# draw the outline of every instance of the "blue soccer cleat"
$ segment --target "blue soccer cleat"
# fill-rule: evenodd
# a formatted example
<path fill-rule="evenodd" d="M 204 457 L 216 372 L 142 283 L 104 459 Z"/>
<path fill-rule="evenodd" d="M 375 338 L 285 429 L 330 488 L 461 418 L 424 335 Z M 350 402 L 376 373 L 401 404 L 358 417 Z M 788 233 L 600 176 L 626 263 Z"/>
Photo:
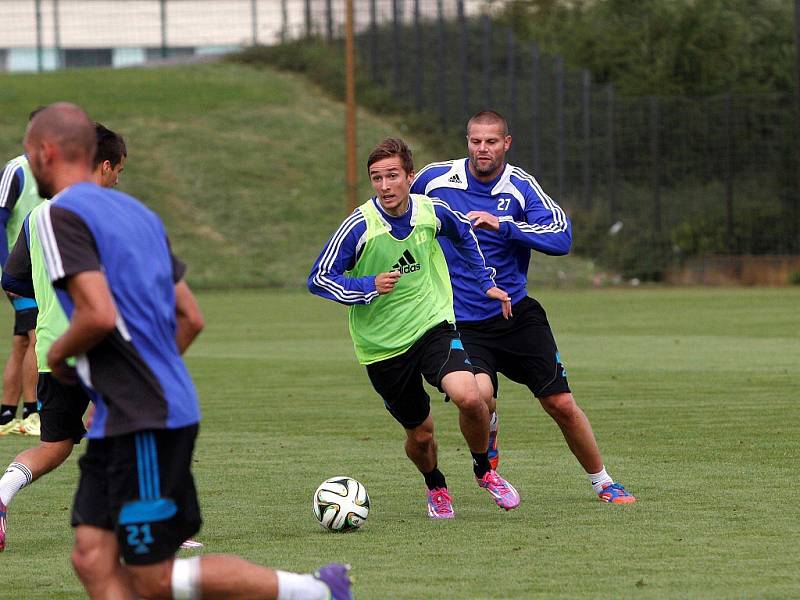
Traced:
<path fill-rule="evenodd" d="M 623 485 L 619 483 L 613 483 L 605 486 L 598 495 L 599 499 L 604 502 L 620 504 L 633 503 L 637 500 L 633 495 L 626 491 Z"/>
<path fill-rule="evenodd" d="M 330 591 L 330 600 L 354 600 L 351 588 L 352 582 L 349 576 L 350 565 L 332 563 L 319 568 L 314 574 L 316 578 L 326 584 Z"/>

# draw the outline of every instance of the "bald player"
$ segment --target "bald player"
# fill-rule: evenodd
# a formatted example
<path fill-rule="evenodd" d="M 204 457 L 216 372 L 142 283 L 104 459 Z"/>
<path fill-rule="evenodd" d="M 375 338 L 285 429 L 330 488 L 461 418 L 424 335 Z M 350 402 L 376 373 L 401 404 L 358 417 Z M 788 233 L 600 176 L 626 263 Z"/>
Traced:
<path fill-rule="evenodd" d="M 21 297 L 34 298 L 39 309 L 36 324 L 35 346 L 38 372 L 37 395 L 41 420 L 40 444 L 17 455 L 0 478 L 0 514 L 6 513 L 0 520 L 0 552 L 4 550 L 7 542 L 7 508 L 21 489 L 62 464 L 86 433 L 82 419 L 90 400 L 79 384 L 67 385 L 55 379 L 47 366 L 46 355 L 53 341 L 67 329 L 68 321 L 51 285 L 44 263 L 40 232 L 36 228 L 37 215 L 49 201 L 45 201 L 33 209 L 23 222 L 20 233 L 6 263 L 2 276 L 3 286 L 6 291 Z M 95 122 L 96 143 L 97 147 L 93 163 L 92 182 L 105 187 L 114 187 L 124 166 L 127 150 L 122 136 Z"/>
<path fill-rule="evenodd" d="M 80 460 L 80 480 L 71 515 L 76 538 L 71 560 L 90 598 L 179 598 L 352 599 L 346 565 L 328 565 L 310 576 L 271 570 L 230 555 L 210 555 L 178 560 L 174 556 L 182 541 L 199 530 L 201 518 L 190 465 L 200 417 L 196 392 L 181 356 L 203 328 L 203 317 L 183 276 L 187 267 L 171 253 L 166 233 L 159 218 L 133 197 L 90 183 L 95 145 L 92 123 L 80 107 L 59 102 L 46 108 L 30 122 L 24 144 L 40 191 L 54 199 L 37 217 L 46 267 L 70 322 L 67 331 L 53 343 L 46 358 L 54 376 L 62 382 L 73 382 L 77 376 L 97 407 L 85 453 Z M 66 360 L 77 357 L 77 369 L 71 369 Z"/>

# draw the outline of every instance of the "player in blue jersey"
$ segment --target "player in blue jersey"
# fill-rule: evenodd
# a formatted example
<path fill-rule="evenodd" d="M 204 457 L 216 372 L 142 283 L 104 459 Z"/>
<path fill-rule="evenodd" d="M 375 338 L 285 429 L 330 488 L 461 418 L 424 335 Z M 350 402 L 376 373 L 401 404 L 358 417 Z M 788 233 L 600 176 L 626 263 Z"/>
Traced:
<path fill-rule="evenodd" d="M 513 381 L 526 385 L 561 429 L 570 449 L 586 472 L 595 492 L 601 500 L 614 503 L 630 503 L 636 499 L 608 475 L 588 419 L 574 399 L 567 382 L 566 373 L 544 310 L 527 292 L 527 271 L 532 250 L 549 255 L 567 255 L 571 246 L 571 224 L 564 212 L 542 189 L 538 182 L 522 169 L 506 163 L 505 157 L 512 143 L 506 120 L 497 112 L 489 110 L 477 113 L 469 121 L 467 127 L 468 158 L 429 164 L 418 173 L 411 191 L 439 198 L 471 221 L 488 264 L 496 269 L 496 283 L 511 295 L 513 316 L 506 320 L 499 314 L 496 306 L 475 293 L 466 273 L 448 240 L 440 240 L 450 271 L 456 319 L 465 347 L 475 367 L 482 396 L 493 416 L 489 450 L 494 466 L 498 462 L 496 401 L 498 388 L 497 373 L 502 373 Z"/>
<path fill-rule="evenodd" d="M 97 408 L 90 430 L 86 453 L 80 458 L 80 480 L 71 515 L 76 539 L 71 560 L 90 598 L 263 598 L 294 597 L 351 600 L 350 585 L 344 565 L 326 566 L 316 576 L 272 571 L 234 556 L 215 555 L 176 560 L 175 555 L 183 540 L 199 530 L 201 518 L 190 465 L 200 417 L 197 395 L 181 355 L 203 328 L 203 318 L 184 277 L 185 265 L 172 254 L 164 227 L 156 215 L 133 197 L 90 183 L 95 142 L 94 127 L 82 109 L 64 102 L 44 108 L 30 123 L 25 138 L 25 148 L 41 192 L 54 200 L 36 215 L 36 230 L 41 232 L 46 268 L 70 322 L 67 331 L 53 343 L 46 358 L 54 376 L 64 382 L 74 381 L 76 374 Z M 76 357 L 76 370 L 67 366 L 69 357 Z"/>
<path fill-rule="evenodd" d="M 46 353 L 50 345 L 67 327 L 66 317 L 60 307 L 41 261 L 41 242 L 30 222 L 37 211 L 42 209 L 36 207 L 25 219 L 18 237 L 6 262 L 2 278 L 4 290 L 22 297 L 35 298 L 39 311 L 36 323 L 36 353 L 38 372 L 37 394 L 40 420 L 40 444 L 17 455 L 0 478 L 0 553 L 6 548 L 7 508 L 21 489 L 62 464 L 86 433 L 82 419 L 90 399 L 79 385 L 65 385 L 53 378 L 46 363 Z M 92 180 L 103 188 L 117 185 L 119 173 L 123 170 L 127 152 L 123 137 L 96 122 L 95 127 L 97 143 Z"/>

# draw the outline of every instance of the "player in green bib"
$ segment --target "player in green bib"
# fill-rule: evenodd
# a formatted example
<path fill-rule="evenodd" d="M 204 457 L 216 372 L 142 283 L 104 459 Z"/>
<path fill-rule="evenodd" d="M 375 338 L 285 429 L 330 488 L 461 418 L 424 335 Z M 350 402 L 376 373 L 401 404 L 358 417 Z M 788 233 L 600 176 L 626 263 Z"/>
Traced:
<path fill-rule="evenodd" d="M 488 302 L 501 301 L 504 316 L 510 316 L 510 297 L 493 283 L 493 269 L 487 267 L 469 221 L 435 198 L 409 193 L 414 174 L 412 154 L 403 140 L 387 138 L 372 151 L 366 164 L 375 196 L 357 208 L 332 235 L 315 262 L 307 282 L 311 292 L 348 306 L 350 332 L 358 361 L 365 365 L 372 385 L 383 399 L 386 409 L 406 430 L 405 452 L 424 477 L 428 492 L 428 513 L 431 518 L 451 518 L 455 515 L 444 475 L 438 468 L 437 445 L 430 408 L 430 399 L 423 386 L 423 378 L 448 396 L 458 408 L 460 427 L 472 455 L 476 483 L 488 491 L 497 505 L 507 510 L 518 507 L 520 499 L 515 488 L 490 468 L 488 457 L 489 415 L 485 404 L 480 402 L 475 376 L 454 325 L 453 296 L 447 267 L 437 236 L 445 236 L 453 242 Z"/>
<path fill-rule="evenodd" d="M 38 372 L 37 395 L 40 405 L 40 445 L 26 450 L 16 456 L 0 479 L 0 552 L 5 548 L 7 507 L 20 489 L 63 463 L 86 432 L 82 419 L 90 401 L 80 384 L 66 385 L 52 376 L 46 359 L 49 348 L 67 329 L 69 322 L 57 298 L 46 268 L 36 216 L 50 201 L 46 200 L 36 206 L 20 224 L 20 230 L 7 261 L 3 276 L 3 287 L 23 297 L 34 297 L 38 308 L 38 317 L 35 322 L 35 352 Z M 127 150 L 122 136 L 97 123 L 95 127 L 98 145 L 94 161 L 93 182 L 104 187 L 114 187 L 125 164 Z"/>
<path fill-rule="evenodd" d="M 14 323 L 11 349 L 3 373 L 3 394 L 0 406 L 0 435 L 12 433 L 39 435 L 39 417 L 37 413 L 36 390 L 37 381 L 36 358 L 34 352 L 37 307 L 34 299 L 7 294 L 14 309 Z M 20 231 L 23 221 L 33 208 L 43 201 L 38 192 L 36 181 L 31 171 L 27 158 L 24 154 L 9 160 L 0 174 L 0 266 L 4 266 L 10 251 Z M 23 399 L 22 419 L 16 418 L 20 395 Z M 30 115 L 31 120 L 38 112 L 37 108 Z"/>

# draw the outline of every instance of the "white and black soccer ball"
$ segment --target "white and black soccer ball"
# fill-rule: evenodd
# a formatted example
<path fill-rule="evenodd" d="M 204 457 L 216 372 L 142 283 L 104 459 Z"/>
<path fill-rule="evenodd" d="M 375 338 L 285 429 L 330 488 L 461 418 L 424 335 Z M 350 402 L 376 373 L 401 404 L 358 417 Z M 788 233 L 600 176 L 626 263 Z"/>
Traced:
<path fill-rule="evenodd" d="M 365 487 L 358 481 L 352 478 L 344 476 L 337 476 L 326 480 L 315 490 L 312 505 L 314 515 L 322 527 L 330 531 L 343 532 L 354 530 L 361 526 L 367 519 L 370 508 L 370 501 Z"/>

